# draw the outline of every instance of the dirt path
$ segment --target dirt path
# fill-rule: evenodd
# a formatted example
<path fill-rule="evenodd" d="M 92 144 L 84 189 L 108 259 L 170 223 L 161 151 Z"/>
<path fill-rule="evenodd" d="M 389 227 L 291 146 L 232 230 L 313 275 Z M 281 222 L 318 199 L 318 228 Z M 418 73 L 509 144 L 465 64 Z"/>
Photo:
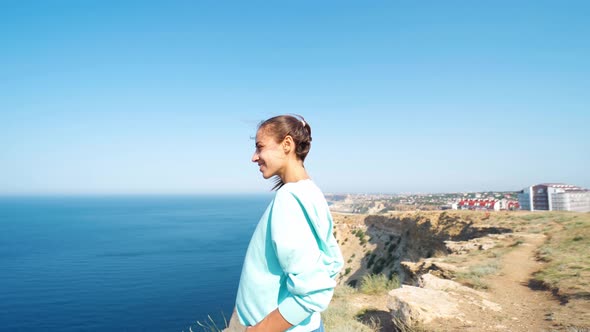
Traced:
<path fill-rule="evenodd" d="M 496 330 L 515 331 L 550 331 L 552 326 L 551 316 L 555 308 L 559 307 L 559 303 L 548 291 L 536 291 L 531 289 L 528 284 L 533 274 L 541 268 L 541 264 L 535 259 L 535 250 L 543 243 L 545 236 L 533 234 L 522 235 L 524 242 L 508 253 L 502 258 L 503 266 L 500 273 L 487 279 L 490 286 L 488 292 L 491 296 L 490 300 L 500 304 L 503 309 L 495 326 Z M 511 262 L 519 262 L 514 264 Z"/>
<path fill-rule="evenodd" d="M 544 242 L 545 236 L 537 234 L 524 234 L 520 235 L 523 242 L 502 257 L 502 268 L 498 274 L 485 278 L 485 282 L 490 286 L 486 292 L 488 300 L 498 304 L 502 308 L 498 312 L 471 307 L 467 308 L 463 307 L 464 319 L 461 323 L 455 320 L 438 321 L 434 324 L 426 327 L 426 330 L 439 331 L 488 332 L 504 331 L 517 332 L 547 332 L 557 330 L 552 321 L 552 316 L 561 304 L 547 291 L 537 291 L 529 288 L 529 281 L 534 273 L 541 268 L 541 264 L 535 258 L 535 250 Z"/>

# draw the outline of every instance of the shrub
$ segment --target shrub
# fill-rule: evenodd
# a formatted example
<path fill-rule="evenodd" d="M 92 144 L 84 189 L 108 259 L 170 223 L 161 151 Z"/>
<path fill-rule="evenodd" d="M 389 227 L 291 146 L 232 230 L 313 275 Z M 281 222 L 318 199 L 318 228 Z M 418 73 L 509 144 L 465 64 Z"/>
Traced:
<path fill-rule="evenodd" d="M 357 291 L 356 289 L 348 285 L 340 285 L 336 287 L 335 286 L 333 297 L 338 298 L 345 298 L 351 295 L 356 293 Z"/>
<path fill-rule="evenodd" d="M 358 229 L 355 234 L 359 239 L 360 239 L 364 238 L 365 234 L 364 231 L 363 231 L 360 229 Z"/>
<path fill-rule="evenodd" d="M 383 274 L 374 274 L 370 275 L 366 275 L 361 279 L 361 283 L 359 289 L 360 292 L 366 294 L 383 294 L 388 292 L 392 289 L 399 288 L 400 284 L 399 279 L 397 275 L 393 275 L 393 278 L 389 279 Z"/>

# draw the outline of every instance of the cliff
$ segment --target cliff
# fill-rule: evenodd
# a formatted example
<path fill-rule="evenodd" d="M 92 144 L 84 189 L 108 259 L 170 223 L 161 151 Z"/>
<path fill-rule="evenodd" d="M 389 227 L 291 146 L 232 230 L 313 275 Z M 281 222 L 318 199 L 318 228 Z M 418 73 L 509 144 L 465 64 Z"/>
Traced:
<path fill-rule="evenodd" d="M 357 319 L 372 325 L 372 331 L 389 331 L 397 327 L 424 326 L 425 330 L 450 331 L 458 329 L 474 331 L 530 331 L 530 327 L 558 330 L 573 327 L 589 327 L 590 262 L 586 250 L 571 251 L 571 243 L 587 250 L 590 237 L 590 214 L 503 212 L 490 213 L 466 211 L 421 211 L 372 215 L 352 215 L 334 214 L 336 238 L 340 245 L 345 259 L 345 268 L 338 278 L 339 288 L 346 289 L 346 296 L 334 296 L 335 308 L 339 301 L 346 301 Z M 376 274 L 401 281 L 403 287 L 378 295 L 370 295 L 357 291 L 364 276 Z M 557 276 L 552 270 L 562 256 L 572 258 L 571 273 Z M 454 308 L 454 314 L 437 316 L 436 309 L 424 306 L 444 299 L 448 302 L 437 310 Z M 422 296 L 429 300 L 422 303 L 409 303 Z M 420 316 L 420 312 L 430 312 L 432 316 Z"/>

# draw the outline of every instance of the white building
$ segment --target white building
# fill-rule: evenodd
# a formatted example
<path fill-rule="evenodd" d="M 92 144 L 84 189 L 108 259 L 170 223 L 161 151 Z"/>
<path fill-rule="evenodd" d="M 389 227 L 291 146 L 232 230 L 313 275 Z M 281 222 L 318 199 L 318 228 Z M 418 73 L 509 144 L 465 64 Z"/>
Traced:
<path fill-rule="evenodd" d="M 569 190 L 569 191 L 557 188 L 552 192 L 550 192 L 550 210 L 565 211 L 590 212 L 590 191 L 586 190 Z"/>
<path fill-rule="evenodd" d="M 545 183 L 524 188 L 518 195 L 519 202 L 522 210 L 534 210 L 565 211 L 590 212 L 590 191 L 577 186 L 559 183 Z"/>

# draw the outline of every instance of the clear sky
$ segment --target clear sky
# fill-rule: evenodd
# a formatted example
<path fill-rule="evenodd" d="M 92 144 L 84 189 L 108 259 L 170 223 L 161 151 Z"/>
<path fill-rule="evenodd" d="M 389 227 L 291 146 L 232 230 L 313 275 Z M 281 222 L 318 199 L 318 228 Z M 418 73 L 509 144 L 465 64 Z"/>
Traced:
<path fill-rule="evenodd" d="M 267 117 L 284 113 L 299 113 L 307 119 L 313 129 L 313 145 L 306 164 L 311 176 L 327 192 L 445 192 L 519 189 L 542 182 L 565 182 L 590 188 L 590 2 L 584 1 L 187 1 L 15 1 L 0 1 L 0 194 L 244 193 L 269 191 L 271 184 L 262 179 L 256 165 L 251 163 L 256 125 Z"/>

